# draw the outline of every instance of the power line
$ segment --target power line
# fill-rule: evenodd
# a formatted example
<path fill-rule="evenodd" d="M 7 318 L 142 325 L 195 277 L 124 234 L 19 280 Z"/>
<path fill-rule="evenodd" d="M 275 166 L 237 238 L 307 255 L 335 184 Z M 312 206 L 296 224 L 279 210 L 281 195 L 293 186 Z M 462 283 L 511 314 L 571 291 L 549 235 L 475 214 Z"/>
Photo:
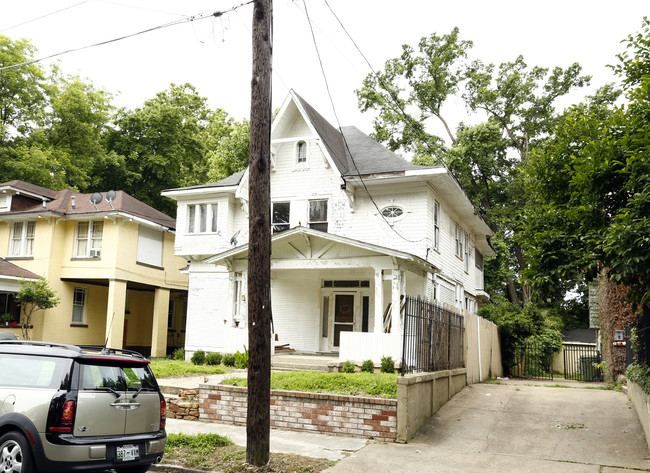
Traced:
<path fill-rule="evenodd" d="M 345 136 L 343 132 L 333 100 L 329 85 L 320 53 L 306 4 L 306 0 L 303 0 L 304 9 L 311 33 L 313 41 L 322 73 L 325 83 L 328 96 L 338 127 L 339 133 L 340 133 L 348 153 L 356 171 L 358 180 L 360 181 L 365 192 L 371 201 L 381 217 L 390 228 L 402 239 L 410 243 L 418 243 L 427 239 L 426 237 L 419 240 L 411 240 L 402 235 L 394 226 L 390 224 L 379 208 L 376 202 L 372 196 L 363 179 L 352 154 Z"/>
<path fill-rule="evenodd" d="M 45 57 L 3 67 L 0 68 L 0 72 L 37 63 L 70 53 L 105 45 L 151 32 L 184 23 L 198 21 L 210 18 L 216 18 L 228 13 L 235 11 L 240 8 L 249 4 L 253 3 L 258 0 L 250 0 L 223 11 L 218 11 L 211 13 L 202 13 L 170 22 L 134 33 L 104 41 L 81 47 L 71 49 L 50 55 Z"/>
<path fill-rule="evenodd" d="M 406 112 L 399 99 L 387 84 L 383 80 L 373 67 L 356 42 L 352 37 L 339 18 L 328 3 L 328 0 L 323 0 L 328 8 L 343 30 L 357 50 L 368 66 L 372 73 L 376 78 L 380 86 L 388 93 L 389 97 L 394 103 L 398 110 L 392 109 L 394 111 L 403 118 L 407 126 L 408 126 L 418 135 L 422 142 L 432 155 L 435 155 L 435 151 L 431 146 L 425 136 L 423 136 L 421 128 L 414 123 L 414 119 L 409 115 Z M 449 170 L 445 164 L 441 163 L 444 168 L 449 172 Z"/>
<path fill-rule="evenodd" d="M 91 0 L 83 0 L 83 1 L 67 7 L 45 14 L 38 17 L 0 30 L 0 32 L 4 32 L 14 28 L 28 24 L 42 19 L 59 13 L 76 7 L 86 3 Z"/>

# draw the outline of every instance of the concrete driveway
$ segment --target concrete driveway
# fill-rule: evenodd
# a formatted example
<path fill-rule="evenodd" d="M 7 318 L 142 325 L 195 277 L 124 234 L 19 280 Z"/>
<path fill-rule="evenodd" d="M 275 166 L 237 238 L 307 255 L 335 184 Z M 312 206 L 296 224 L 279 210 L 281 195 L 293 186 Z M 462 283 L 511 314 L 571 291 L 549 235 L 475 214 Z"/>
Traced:
<path fill-rule="evenodd" d="M 571 388 L 551 387 L 555 381 L 534 384 L 524 381 L 508 381 L 503 384 L 481 384 L 467 387 L 453 398 L 422 428 L 413 441 L 408 444 L 373 443 L 335 465 L 327 472 L 407 472 L 456 473 L 516 472 L 557 473 L 620 473 L 634 471 L 650 471 L 648 449 L 636 414 L 625 394 L 619 392 L 581 388 L 581 383 L 570 384 Z"/>

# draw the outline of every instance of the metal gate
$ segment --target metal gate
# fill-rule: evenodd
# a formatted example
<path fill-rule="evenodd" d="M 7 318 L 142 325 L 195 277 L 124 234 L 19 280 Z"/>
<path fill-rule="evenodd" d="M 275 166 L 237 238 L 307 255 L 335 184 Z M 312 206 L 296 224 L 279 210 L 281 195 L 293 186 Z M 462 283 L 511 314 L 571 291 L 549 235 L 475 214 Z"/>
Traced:
<path fill-rule="evenodd" d="M 581 381 L 603 381 L 603 376 L 602 370 L 596 365 L 602 361 L 601 354 L 595 346 L 581 345 L 572 345 L 564 344 L 564 379 L 573 379 Z"/>
<path fill-rule="evenodd" d="M 553 352 L 539 344 L 530 341 L 519 345 L 515 345 L 504 364 L 507 373 L 510 377 L 542 379 L 553 380 Z"/>

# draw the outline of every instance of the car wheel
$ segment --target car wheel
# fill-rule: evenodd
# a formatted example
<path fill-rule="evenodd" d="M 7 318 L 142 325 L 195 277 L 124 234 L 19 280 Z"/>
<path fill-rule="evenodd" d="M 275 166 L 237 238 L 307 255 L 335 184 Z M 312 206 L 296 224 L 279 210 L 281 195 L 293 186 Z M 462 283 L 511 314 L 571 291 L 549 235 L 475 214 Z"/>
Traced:
<path fill-rule="evenodd" d="M 150 465 L 145 465 L 143 466 L 139 466 L 124 468 L 116 468 L 116 472 L 119 473 L 143 473 L 149 470 Z"/>
<path fill-rule="evenodd" d="M 35 471 L 32 460 L 31 451 L 25 439 L 21 434 L 14 432 L 9 432 L 0 437 L 0 472 L 5 473 L 31 473 Z"/>

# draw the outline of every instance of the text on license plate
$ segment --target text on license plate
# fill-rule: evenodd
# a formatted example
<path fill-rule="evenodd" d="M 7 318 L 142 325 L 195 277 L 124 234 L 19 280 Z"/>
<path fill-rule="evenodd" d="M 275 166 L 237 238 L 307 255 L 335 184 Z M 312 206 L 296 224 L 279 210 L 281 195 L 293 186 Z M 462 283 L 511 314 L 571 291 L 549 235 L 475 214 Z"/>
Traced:
<path fill-rule="evenodd" d="M 136 460 L 139 456 L 139 445 L 126 445 L 124 446 L 118 446 L 116 451 L 117 455 L 117 461 L 129 461 Z"/>

